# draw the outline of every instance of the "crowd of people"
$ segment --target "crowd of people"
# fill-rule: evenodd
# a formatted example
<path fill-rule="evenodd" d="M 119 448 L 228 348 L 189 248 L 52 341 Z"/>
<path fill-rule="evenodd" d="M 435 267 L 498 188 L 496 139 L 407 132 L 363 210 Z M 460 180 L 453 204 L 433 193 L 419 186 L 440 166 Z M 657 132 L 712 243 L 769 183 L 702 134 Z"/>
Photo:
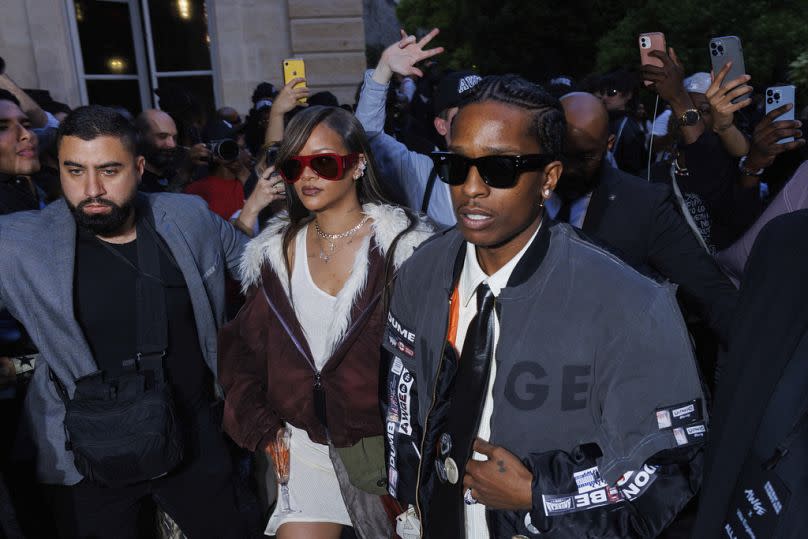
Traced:
<path fill-rule="evenodd" d="M 543 81 L 442 68 L 435 29 L 419 38 L 402 31 L 360 83 L 355 105 L 340 104 L 330 92 L 311 93 L 299 77 L 280 88 L 260 83 L 244 118 L 234 106 L 206 112 L 182 87 L 160 89 L 159 107 L 138 113 L 95 105 L 71 108 L 25 91 L 0 72 L 0 476 L 0 537 L 364 538 L 617 538 L 800 537 L 808 522 L 800 509 L 808 500 L 808 249 L 808 167 L 802 119 L 782 120 L 794 103 L 765 112 L 764 85 L 746 75 L 728 80 L 729 64 L 716 73 L 689 72 L 672 49 L 650 52 L 659 65 L 638 65 L 576 80 L 560 73 Z"/>

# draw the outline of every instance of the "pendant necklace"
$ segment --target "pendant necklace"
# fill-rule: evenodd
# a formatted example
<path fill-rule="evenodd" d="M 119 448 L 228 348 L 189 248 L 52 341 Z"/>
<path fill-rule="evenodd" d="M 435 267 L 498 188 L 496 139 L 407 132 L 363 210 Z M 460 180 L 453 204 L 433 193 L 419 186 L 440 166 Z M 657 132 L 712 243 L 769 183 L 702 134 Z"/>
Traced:
<path fill-rule="evenodd" d="M 318 236 L 321 240 L 325 240 L 328 244 L 328 253 L 324 250 L 321 242 L 319 258 L 321 259 L 327 264 L 337 250 L 335 241 L 344 238 L 348 238 L 346 245 L 352 243 L 353 237 L 364 224 L 369 220 L 369 216 L 365 216 L 358 224 L 345 232 L 332 234 L 326 233 L 322 230 L 316 220 L 314 222 L 315 230 Z"/>

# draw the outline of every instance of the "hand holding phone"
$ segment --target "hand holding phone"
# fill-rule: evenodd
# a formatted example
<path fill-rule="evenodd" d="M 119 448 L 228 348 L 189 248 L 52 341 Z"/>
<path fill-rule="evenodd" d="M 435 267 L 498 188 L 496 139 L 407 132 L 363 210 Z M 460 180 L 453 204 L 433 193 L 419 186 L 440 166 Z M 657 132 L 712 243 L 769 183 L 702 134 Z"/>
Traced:
<path fill-rule="evenodd" d="M 287 59 L 283 61 L 284 79 L 284 85 L 288 84 L 295 79 L 301 79 L 297 84 L 292 85 L 292 89 L 297 89 L 306 88 L 307 84 L 306 81 L 305 64 L 303 59 Z M 306 103 L 306 97 L 300 97 L 298 100 L 299 103 Z"/>
<path fill-rule="evenodd" d="M 642 66 L 649 65 L 659 67 L 664 67 L 663 63 L 660 59 L 650 55 L 651 51 L 660 51 L 664 53 L 667 51 L 666 40 L 664 34 L 660 32 L 654 32 L 650 33 L 644 33 L 639 36 L 639 46 Z M 650 86 L 653 82 L 646 80 L 644 82 L 645 86 Z"/>
<path fill-rule="evenodd" d="M 767 88 L 765 95 L 765 112 L 767 115 L 773 111 L 782 107 L 790 104 L 792 107 L 774 118 L 772 122 L 789 121 L 794 121 L 796 104 L 795 101 L 795 86 L 790 85 L 784 86 L 776 86 Z M 778 140 L 778 144 L 786 144 L 794 141 L 794 136 L 789 136 Z"/>
<path fill-rule="evenodd" d="M 731 65 L 725 76 L 725 84 L 737 79 L 746 74 L 746 71 L 741 40 L 736 36 L 723 36 L 711 38 L 709 48 L 713 73 L 718 74 L 731 61 Z M 742 96 L 732 99 L 732 103 L 738 103 L 746 98 Z"/>

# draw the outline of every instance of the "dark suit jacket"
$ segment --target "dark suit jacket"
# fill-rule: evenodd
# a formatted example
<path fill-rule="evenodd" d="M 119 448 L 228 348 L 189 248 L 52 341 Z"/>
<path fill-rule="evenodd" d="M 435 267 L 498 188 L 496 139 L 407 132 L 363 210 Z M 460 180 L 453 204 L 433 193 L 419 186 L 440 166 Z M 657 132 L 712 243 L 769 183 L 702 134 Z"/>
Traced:
<path fill-rule="evenodd" d="M 604 165 L 599 183 L 593 192 L 582 227 L 585 234 L 604 243 L 618 255 L 634 267 L 647 273 L 655 273 L 678 285 L 684 294 L 695 303 L 711 328 L 726 342 L 738 292 L 731 282 L 721 271 L 711 255 L 704 250 L 681 213 L 672 191 L 668 186 L 651 183 Z"/>

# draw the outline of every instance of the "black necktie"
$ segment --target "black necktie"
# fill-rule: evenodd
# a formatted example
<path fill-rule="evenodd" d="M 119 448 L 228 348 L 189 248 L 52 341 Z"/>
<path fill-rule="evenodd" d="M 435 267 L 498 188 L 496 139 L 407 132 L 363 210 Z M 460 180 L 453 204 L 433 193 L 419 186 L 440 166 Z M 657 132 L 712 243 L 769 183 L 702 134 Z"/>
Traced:
<path fill-rule="evenodd" d="M 560 222 L 564 222 L 569 223 L 571 215 L 571 202 L 561 198 L 561 205 L 555 217 L 555 221 Z"/>
<path fill-rule="evenodd" d="M 487 285 L 482 283 L 476 291 L 478 312 L 469 324 L 455 379 L 445 428 L 442 432 L 436 457 L 436 467 L 444 466 L 438 473 L 425 528 L 426 536 L 432 538 L 461 538 L 465 536 L 465 512 L 463 480 L 466 464 L 473 452 L 473 444 L 476 438 L 486 397 L 490 368 L 494 350 L 495 324 L 495 297 Z"/>

